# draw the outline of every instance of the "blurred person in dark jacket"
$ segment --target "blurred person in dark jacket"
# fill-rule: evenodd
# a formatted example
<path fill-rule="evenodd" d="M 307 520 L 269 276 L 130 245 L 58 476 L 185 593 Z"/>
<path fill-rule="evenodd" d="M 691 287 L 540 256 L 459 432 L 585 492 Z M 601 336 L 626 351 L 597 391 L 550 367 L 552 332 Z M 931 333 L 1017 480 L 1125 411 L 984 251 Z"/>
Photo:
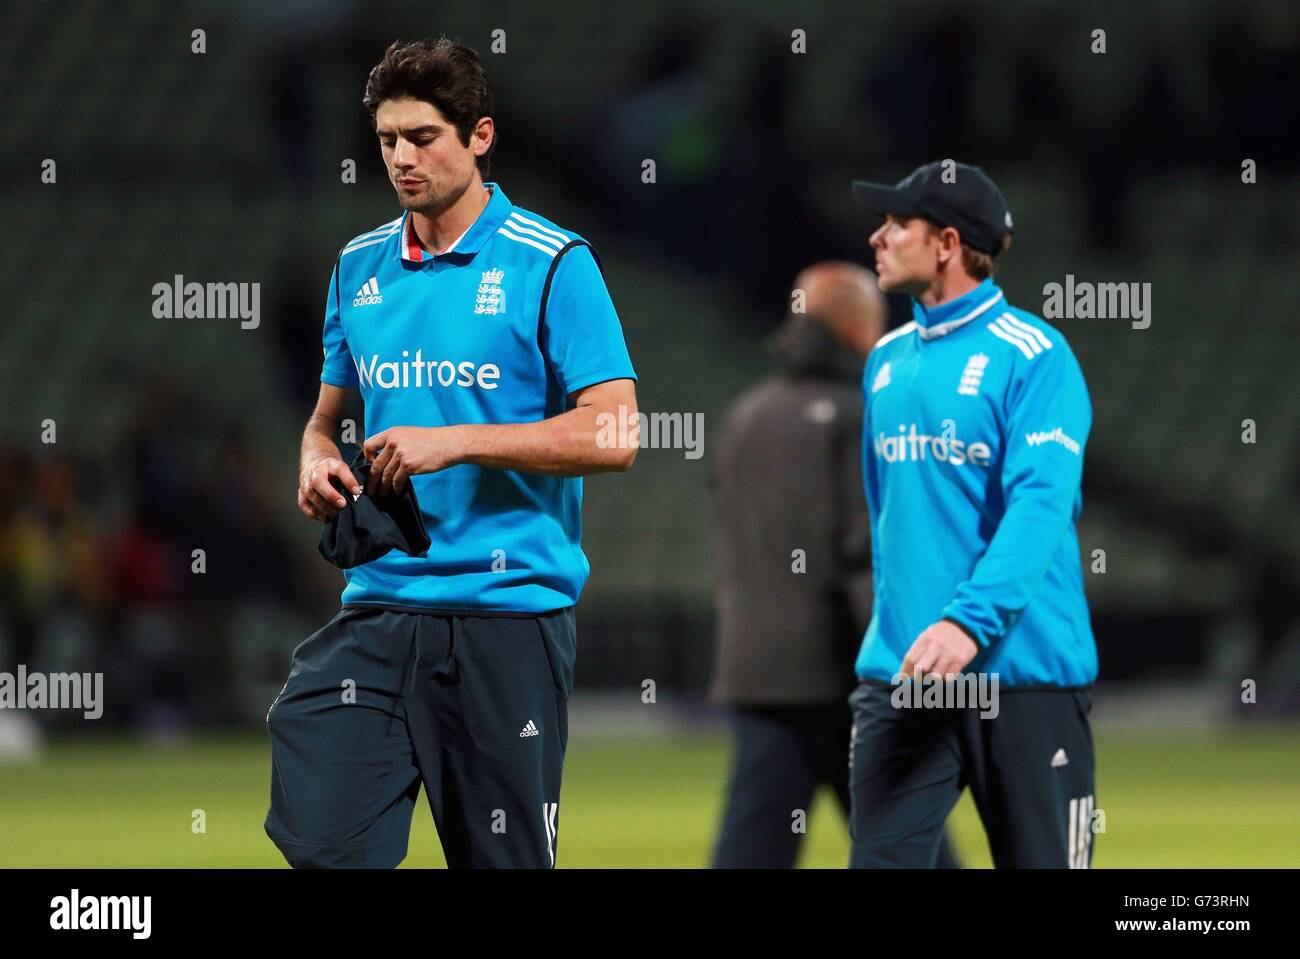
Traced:
<path fill-rule="evenodd" d="M 849 735 L 852 723 L 847 698 L 854 686 L 853 663 L 873 605 L 868 511 L 861 482 L 862 374 L 865 356 L 886 329 L 888 308 L 872 274 L 861 265 L 827 261 L 806 268 L 795 281 L 789 316 L 768 341 L 780 369 L 739 396 L 727 411 L 711 474 L 717 566 L 718 629 L 710 697 L 730 707 L 733 761 L 721 827 L 712 858 L 714 868 L 789 868 L 795 865 L 813 796 L 822 784 L 829 785 L 846 816 L 849 808 Z M 942 863 L 955 865 L 945 843 Z"/>

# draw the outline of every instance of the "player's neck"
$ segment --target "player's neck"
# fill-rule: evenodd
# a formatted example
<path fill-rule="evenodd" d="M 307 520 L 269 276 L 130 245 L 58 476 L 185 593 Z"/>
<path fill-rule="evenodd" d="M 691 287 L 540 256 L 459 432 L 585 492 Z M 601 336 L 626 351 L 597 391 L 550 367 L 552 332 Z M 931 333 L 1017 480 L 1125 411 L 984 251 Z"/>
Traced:
<path fill-rule="evenodd" d="M 981 281 L 975 279 L 963 272 L 959 271 L 951 275 L 945 273 L 939 275 L 931 286 L 916 297 L 922 307 L 928 310 L 961 297 L 978 287 Z"/>
<path fill-rule="evenodd" d="M 490 193 L 478 176 L 451 205 L 442 210 L 434 212 L 412 212 L 413 228 L 423 247 L 431 253 L 443 252 L 470 228 L 485 208 L 490 198 Z"/>

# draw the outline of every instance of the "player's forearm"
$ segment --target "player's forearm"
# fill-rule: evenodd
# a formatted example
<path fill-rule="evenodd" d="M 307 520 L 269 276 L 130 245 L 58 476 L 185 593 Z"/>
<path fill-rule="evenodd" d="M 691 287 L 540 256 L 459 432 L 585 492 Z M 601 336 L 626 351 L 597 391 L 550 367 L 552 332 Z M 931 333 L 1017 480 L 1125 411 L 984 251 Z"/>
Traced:
<path fill-rule="evenodd" d="M 1019 497 L 1007 509 L 985 553 L 977 563 L 971 577 L 958 586 L 953 600 L 942 610 L 942 617 L 953 621 L 965 629 L 981 646 L 993 642 L 1014 625 L 1045 577 L 1053 555 L 1068 527 L 1071 517 L 1071 506 L 1063 491 L 1055 496 L 1041 495 Z"/>
<path fill-rule="evenodd" d="M 341 458 L 341 453 L 334 438 L 338 428 L 338 423 L 324 414 L 317 412 L 310 417 L 304 430 L 300 450 L 300 469 L 304 469 L 320 459 L 330 457 Z"/>
<path fill-rule="evenodd" d="M 465 424 L 445 428 L 457 463 L 550 475 L 567 476 L 628 470 L 636 455 L 635 433 L 629 442 L 629 431 L 610 428 L 609 422 L 596 407 L 581 406 L 564 413 L 538 422 L 518 424 Z"/>

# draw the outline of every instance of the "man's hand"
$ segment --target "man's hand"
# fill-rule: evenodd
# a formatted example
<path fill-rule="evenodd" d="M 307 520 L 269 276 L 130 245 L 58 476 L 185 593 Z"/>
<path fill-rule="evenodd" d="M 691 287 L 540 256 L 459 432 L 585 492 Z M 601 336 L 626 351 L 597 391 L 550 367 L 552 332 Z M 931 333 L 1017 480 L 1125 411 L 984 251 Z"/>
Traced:
<path fill-rule="evenodd" d="M 367 484 L 367 491 L 372 495 L 379 493 L 388 494 L 402 491 L 409 476 L 436 472 L 459 462 L 459 449 L 455 440 L 457 434 L 456 427 L 431 427 L 427 428 L 403 426 L 390 428 L 366 439 L 363 446 L 366 457 L 371 463 L 370 475 Z"/>
<path fill-rule="evenodd" d="M 328 456 L 317 459 L 302 469 L 298 494 L 298 504 L 301 511 L 312 519 L 323 522 L 334 516 L 347 505 L 347 501 L 331 483 L 331 478 L 337 476 L 342 480 L 344 486 L 355 496 L 360 494 L 361 488 L 348 466 L 337 457 Z"/>
<path fill-rule="evenodd" d="M 979 652 L 979 646 L 964 629 L 950 621 L 942 620 L 925 629 L 917 638 L 905 656 L 900 672 L 907 678 L 935 674 L 947 681 L 964 668 Z"/>

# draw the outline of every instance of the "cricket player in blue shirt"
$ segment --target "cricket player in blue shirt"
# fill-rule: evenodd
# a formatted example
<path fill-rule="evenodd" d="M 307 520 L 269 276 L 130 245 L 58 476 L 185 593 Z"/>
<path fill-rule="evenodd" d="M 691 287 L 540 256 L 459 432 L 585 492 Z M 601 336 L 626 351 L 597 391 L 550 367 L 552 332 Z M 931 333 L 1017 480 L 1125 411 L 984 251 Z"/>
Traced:
<path fill-rule="evenodd" d="M 992 278 L 998 254 L 1011 245 L 1012 218 L 1002 193 L 980 169 L 946 160 L 922 166 L 895 186 L 854 182 L 857 203 L 885 221 L 871 236 L 880 288 L 912 296 L 913 320 L 881 338 L 865 364 L 863 469 L 872 533 L 875 608 L 855 665 L 860 684 L 852 696 L 852 867 L 933 867 L 946 817 L 966 786 L 971 787 L 997 867 L 1088 867 L 1095 816 L 1094 754 L 1088 716 L 1097 665 L 1076 533 L 1084 452 L 1092 411 L 1081 368 L 1062 335 L 1036 315 L 1011 306 Z"/>
<path fill-rule="evenodd" d="M 294 867 L 394 867 L 405 857 L 414 803 L 423 783 L 449 866 L 555 866 L 559 795 L 576 645 L 574 608 L 590 568 L 581 548 L 582 474 L 629 469 L 637 451 L 635 377 L 615 310 L 592 251 L 580 236 L 510 202 L 500 184 L 485 181 L 495 137 L 491 91 L 478 55 L 468 47 L 442 40 L 393 44 L 369 76 L 364 98 L 402 215 L 347 242 L 336 259 L 327 297 L 320 394 L 302 440 L 298 506 L 309 517 L 324 522 L 362 495 L 386 495 L 412 484 L 431 543 L 424 556 L 395 550 L 346 572 L 340 614 L 296 649 L 288 681 L 267 715 L 272 747 L 272 795 L 265 830 Z M 362 490 L 335 443 L 350 400 L 358 391 L 364 403 L 368 487 Z"/>

